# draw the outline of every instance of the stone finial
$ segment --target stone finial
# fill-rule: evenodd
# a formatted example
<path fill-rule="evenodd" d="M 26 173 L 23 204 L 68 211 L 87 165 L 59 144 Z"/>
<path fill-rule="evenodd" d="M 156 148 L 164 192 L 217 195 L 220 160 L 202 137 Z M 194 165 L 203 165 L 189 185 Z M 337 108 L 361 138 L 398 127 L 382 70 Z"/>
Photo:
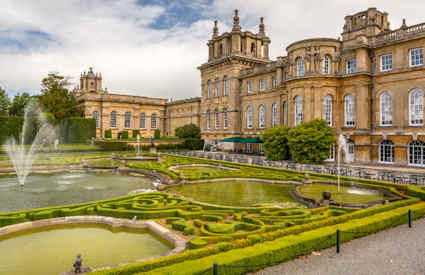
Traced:
<path fill-rule="evenodd" d="M 261 17 L 260 20 L 259 28 L 259 32 L 260 34 L 264 34 L 265 32 L 264 17 Z"/>
<path fill-rule="evenodd" d="M 406 20 L 404 17 L 403 19 L 401 28 L 403 29 L 407 28 Z"/>
<path fill-rule="evenodd" d="M 213 38 L 217 38 L 218 36 L 218 22 L 216 19 L 214 22 L 213 34 Z"/>
<path fill-rule="evenodd" d="M 233 19 L 234 23 L 233 21 L 233 27 L 232 31 L 240 31 L 241 29 L 240 24 L 239 26 L 239 22 L 238 9 L 235 9 L 235 14 Z"/>

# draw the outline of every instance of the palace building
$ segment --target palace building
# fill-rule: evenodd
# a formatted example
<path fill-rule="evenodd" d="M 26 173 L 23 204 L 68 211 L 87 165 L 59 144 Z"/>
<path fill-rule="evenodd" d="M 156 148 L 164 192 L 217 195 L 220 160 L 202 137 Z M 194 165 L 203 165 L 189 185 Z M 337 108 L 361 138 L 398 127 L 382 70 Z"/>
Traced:
<path fill-rule="evenodd" d="M 151 135 L 154 128 L 159 128 L 164 135 L 173 135 L 175 127 L 188 123 L 198 124 L 207 143 L 215 143 L 221 139 L 234 136 L 253 137 L 261 135 L 265 128 L 281 124 L 293 127 L 300 123 L 320 117 L 348 139 L 348 152 L 344 159 L 359 163 L 375 163 L 393 165 L 425 166 L 424 90 L 425 82 L 424 50 L 425 46 L 425 23 L 407 27 L 405 20 L 399 28 L 391 30 L 387 14 L 374 8 L 369 9 L 346 17 L 341 39 L 325 38 L 306 39 L 292 43 L 286 49 L 287 55 L 271 60 L 269 56 L 270 39 L 267 35 L 263 18 L 260 19 L 258 33 L 242 30 L 237 9 L 234 16 L 232 29 L 220 34 L 217 20 L 214 25 L 211 38 L 208 42 L 208 60 L 198 67 L 201 74 L 201 97 L 171 102 L 161 99 L 110 94 L 102 90 L 101 75 L 90 72 L 82 74 L 80 86 L 76 91 L 78 100 L 84 105 L 86 117 L 94 116 L 98 122 L 98 133 L 100 137 L 105 129 L 114 129 L 114 133 L 124 129 L 142 129 L 146 135 Z"/>

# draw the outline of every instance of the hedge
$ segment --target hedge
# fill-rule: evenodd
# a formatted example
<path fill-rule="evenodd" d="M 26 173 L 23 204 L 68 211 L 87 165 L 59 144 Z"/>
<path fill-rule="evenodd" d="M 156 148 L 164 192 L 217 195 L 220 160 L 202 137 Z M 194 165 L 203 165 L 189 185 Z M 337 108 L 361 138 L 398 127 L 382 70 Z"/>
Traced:
<path fill-rule="evenodd" d="M 107 138 L 112 138 L 112 130 L 111 129 L 107 129 L 106 131 L 105 129 L 104 137 Z"/>
<path fill-rule="evenodd" d="M 129 145 L 127 142 L 117 141 L 100 140 L 96 140 L 94 144 L 100 146 L 102 150 L 107 151 L 130 151 L 134 150 L 133 146 Z"/>
<path fill-rule="evenodd" d="M 121 139 L 128 139 L 129 137 L 128 132 L 129 131 L 126 130 L 122 131 L 122 134 Z"/>
<path fill-rule="evenodd" d="M 195 138 L 189 138 L 184 140 L 184 147 L 185 149 L 194 150 L 202 150 L 204 145 L 204 140 Z"/>
<path fill-rule="evenodd" d="M 96 123 L 95 119 L 91 118 L 86 118 L 74 117 L 72 118 L 68 118 L 54 122 L 58 127 L 59 135 L 59 139 L 62 144 L 67 144 L 86 143 L 94 137 L 96 137 Z"/>
<path fill-rule="evenodd" d="M 138 130 L 132 130 L 132 136 L 133 138 L 137 138 L 138 134 L 140 137 L 140 131 Z"/>
<path fill-rule="evenodd" d="M 0 144 L 3 144 L 9 137 L 13 137 L 18 140 L 20 134 L 22 130 L 23 122 L 23 117 L 11 116 L 0 116 Z"/>

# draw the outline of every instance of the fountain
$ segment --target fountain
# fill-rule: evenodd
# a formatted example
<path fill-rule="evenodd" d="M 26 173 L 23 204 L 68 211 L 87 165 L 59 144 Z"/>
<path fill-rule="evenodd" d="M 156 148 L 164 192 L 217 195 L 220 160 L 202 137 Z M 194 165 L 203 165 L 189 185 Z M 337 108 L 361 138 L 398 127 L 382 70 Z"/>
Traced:
<path fill-rule="evenodd" d="M 51 144 L 55 138 L 55 130 L 48 121 L 46 115 L 41 110 L 40 106 L 36 100 L 31 100 L 25 108 L 24 120 L 20 136 L 17 141 L 14 137 L 8 139 L 5 144 L 5 149 L 9 157 L 12 162 L 17 175 L 19 184 L 23 186 L 27 177 L 31 170 L 35 157 L 36 149 L 40 146 L 45 146 Z"/>
<path fill-rule="evenodd" d="M 340 170 L 341 154 L 341 150 L 344 150 L 345 155 L 349 154 L 348 153 L 348 147 L 346 139 L 344 135 L 342 134 L 340 134 L 338 140 L 338 165 L 337 169 L 338 173 L 338 192 L 340 192 Z"/>

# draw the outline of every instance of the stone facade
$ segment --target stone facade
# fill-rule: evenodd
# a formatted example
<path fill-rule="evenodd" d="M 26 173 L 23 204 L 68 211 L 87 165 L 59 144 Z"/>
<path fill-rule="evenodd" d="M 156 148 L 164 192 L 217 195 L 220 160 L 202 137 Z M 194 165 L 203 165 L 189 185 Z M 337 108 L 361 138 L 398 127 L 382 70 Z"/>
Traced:
<path fill-rule="evenodd" d="M 198 67 L 201 75 L 201 97 L 173 102 L 157 99 L 107 94 L 101 87 L 101 76 L 89 72 L 91 80 L 86 80 L 88 74 L 82 74 L 80 100 L 86 107 L 86 115 L 90 116 L 95 108 L 104 108 L 101 119 L 107 121 L 113 108 L 120 109 L 120 115 L 133 106 L 132 112 L 136 128 L 139 113 L 144 110 L 147 114 L 158 113 L 162 134 L 173 135 L 175 127 L 191 122 L 199 125 L 206 143 L 215 143 L 222 138 L 234 136 L 254 137 L 259 135 L 268 127 L 281 124 L 293 127 L 298 123 L 321 117 L 349 140 L 349 149 L 345 159 L 349 161 L 395 165 L 425 165 L 424 93 L 425 89 L 425 70 L 424 59 L 425 37 L 425 23 L 407 27 L 405 20 L 400 28 L 391 31 L 387 13 L 378 11 L 375 7 L 364 11 L 346 17 L 341 39 L 325 38 L 315 38 L 294 42 L 286 48 L 287 55 L 270 60 L 269 55 L 270 38 L 266 35 L 264 21 L 261 17 L 257 33 L 242 30 L 236 9 L 231 31 L 220 34 L 217 20 L 214 24 L 212 36 L 208 43 L 208 61 Z M 108 122 L 102 122 L 101 127 L 108 128 Z"/>

